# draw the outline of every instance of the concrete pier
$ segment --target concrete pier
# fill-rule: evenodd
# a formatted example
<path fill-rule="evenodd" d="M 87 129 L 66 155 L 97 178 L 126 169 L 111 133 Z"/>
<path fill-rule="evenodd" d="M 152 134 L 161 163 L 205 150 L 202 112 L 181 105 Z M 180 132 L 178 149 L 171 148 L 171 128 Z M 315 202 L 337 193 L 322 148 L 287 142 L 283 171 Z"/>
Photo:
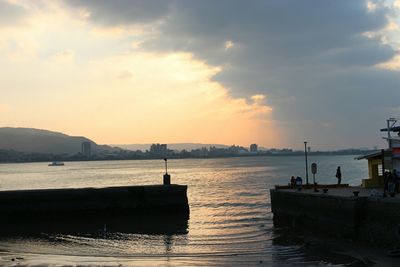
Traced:
<path fill-rule="evenodd" d="M 124 186 L 118 187 L 96 188 L 58 189 L 24 190 L 0 191 L 0 213 L 3 222 L 8 221 L 16 221 L 29 219 L 48 218 L 63 218 L 97 216 L 109 217 L 144 214 L 145 215 L 158 214 L 180 214 L 188 218 L 189 214 L 189 209 L 186 185 L 147 185 L 143 186 Z"/>
<path fill-rule="evenodd" d="M 367 189 L 359 187 L 345 187 L 341 188 L 329 188 L 326 194 L 320 187 L 317 193 L 312 189 L 307 189 L 299 191 L 295 189 L 271 189 L 270 191 L 272 210 L 274 217 L 274 224 L 278 226 L 283 225 L 288 225 L 311 231 L 355 240 L 368 242 L 387 247 L 393 247 L 400 244 L 400 196 L 384 198 L 382 190 Z M 353 191 L 359 191 L 358 196 L 354 195 Z"/>

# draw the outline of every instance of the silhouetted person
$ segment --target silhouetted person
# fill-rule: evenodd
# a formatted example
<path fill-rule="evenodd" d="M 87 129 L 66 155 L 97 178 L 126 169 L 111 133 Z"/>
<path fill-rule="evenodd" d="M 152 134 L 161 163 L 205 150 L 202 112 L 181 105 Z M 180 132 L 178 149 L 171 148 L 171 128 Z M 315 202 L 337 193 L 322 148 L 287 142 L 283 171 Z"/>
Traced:
<path fill-rule="evenodd" d="M 397 173 L 397 170 L 395 169 L 393 169 L 393 178 L 395 182 L 396 186 L 395 188 L 395 192 L 398 193 L 399 191 L 400 179 Z"/>
<path fill-rule="evenodd" d="M 391 173 L 389 173 L 388 180 L 388 192 L 391 197 L 394 197 L 395 196 L 396 182 L 394 175 Z"/>
<path fill-rule="evenodd" d="M 295 180 L 297 190 L 300 191 L 302 187 L 302 178 L 298 176 L 297 176 Z"/>
<path fill-rule="evenodd" d="M 340 166 L 338 166 L 336 172 L 336 177 L 338 180 L 338 184 L 337 182 L 338 185 L 341 184 L 341 180 L 342 176 Z"/>
<path fill-rule="evenodd" d="M 291 188 L 295 188 L 296 182 L 296 178 L 293 176 L 292 175 L 290 182 L 290 184 Z"/>
<path fill-rule="evenodd" d="M 385 171 L 383 176 L 384 182 L 384 192 L 383 196 L 386 197 L 386 193 L 388 189 L 389 173 L 388 171 Z"/>

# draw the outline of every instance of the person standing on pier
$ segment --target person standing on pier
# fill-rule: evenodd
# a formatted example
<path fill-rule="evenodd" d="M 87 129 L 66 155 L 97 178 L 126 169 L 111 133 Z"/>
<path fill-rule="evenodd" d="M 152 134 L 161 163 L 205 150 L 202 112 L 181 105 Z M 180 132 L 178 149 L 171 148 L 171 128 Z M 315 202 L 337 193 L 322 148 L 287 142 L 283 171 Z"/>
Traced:
<path fill-rule="evenodd" d="M 298 191 L 301 191 L 302 187 L 302 178 L 298 176 L 297 176 L 295 180 L 296 187 Z"/>
<path fill-rule="evenodd" d="M 397 173 L 397 170 L 395 169 L 393 169 L 393 178 L 395 182 L 395 192 L 397 193 L 399 192 L 400 184 L 400 178 Z"/>
<path fill-rule="evenodd" d="M 292 175 L 290 182 L 290 184 L 291 188 L 295 188 L 296 184 L 296 178 L 293 176 Z"/>
<path fill-rule="evenodd" d="M 342 176 L 340 166 L 338 166 L 336 172 L 336 177 L 338 180 L 338 185 L 341 184 L 341 180 Z"/>

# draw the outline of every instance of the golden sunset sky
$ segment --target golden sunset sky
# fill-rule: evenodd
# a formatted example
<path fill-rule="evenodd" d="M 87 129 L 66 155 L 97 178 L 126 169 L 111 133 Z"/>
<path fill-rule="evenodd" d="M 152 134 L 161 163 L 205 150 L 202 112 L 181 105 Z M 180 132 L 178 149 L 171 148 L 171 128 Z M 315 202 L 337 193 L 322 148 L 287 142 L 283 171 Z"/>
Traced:
<path fill-rule="evenodd" d="M 101 144 L 162 143 L 191 142 L 248 145 L 254 143 L 267 147 L 299 147 L 309 137 L 322 148 L 349 146 L 372 146 L 371 141 L 377 139 L 375 131 L 387 116 L 400 114 L 400 105 L 390 101 L 400 95 L 394 85 L 400 80 L 398 11 L 400 7 L 399 1 L 356 1 L 352 4 L 338 3 L 342 8 L 333 9 L 316 4 L 316 12 L 309 3 L 301 10 L 293 6 L 295 2 L 274 3 L 272 8 L 288 10 L 285 21 L 289 21 L 287 28 L 283 28 L 278 14 L 272 19 L 271 7 L 261 1 L 236 1 L 226 6 L 217 3 L 206 6 L 199 1 L 46 1 L 0 0 L 0 127 L 28 127 L 52 130 L 72 135 L 85 136 Z M 366 108 L 376 95 L 374 84 L 368 89 L 366 77 L 376 78 L 387 105 Z M 349 126 L 359 127 L 360 118 L 366 133 L 362 138 L 349 133 Z M 310 13 L 325 11 L 332 15 L 326 22 L 323 14 L 306 23 Z M 303 12 L 301 31 L 289 25 L 297 25 L 293 11 Z M 246 13 L 236 2 L 251 6 L 260 13 Z M 344 17 L 348 16 L 349 29 L 334 23 Z M 333 40 L 319 42 L 317 38 L 324 39 L 328 31 Z M 332 105 L 337 96 L 346 101 L 339 105 Z M 307 56 L 308 50 L 309 44 L 315 45 L 312 56 Z M 354 13 L 347 14 L 350 5 Z M 291 38 L 300 41 L 294 44 Z M 233 17 L 228 14 L 238 12 Z"/>

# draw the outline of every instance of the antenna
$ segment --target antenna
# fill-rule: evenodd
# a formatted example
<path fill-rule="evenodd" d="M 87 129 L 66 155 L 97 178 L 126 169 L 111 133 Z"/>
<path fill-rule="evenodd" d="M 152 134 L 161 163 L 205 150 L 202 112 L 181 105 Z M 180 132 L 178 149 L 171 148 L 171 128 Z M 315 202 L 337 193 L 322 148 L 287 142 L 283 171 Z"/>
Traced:
<path fill-rule="evenodd" d="M 392 118 L 394 117 L 387 119 L 387 136 L 390 140 L 391 136 L 391 131 L 392 129 L 395 125 L 400 119 L 396 118 Z"/>

